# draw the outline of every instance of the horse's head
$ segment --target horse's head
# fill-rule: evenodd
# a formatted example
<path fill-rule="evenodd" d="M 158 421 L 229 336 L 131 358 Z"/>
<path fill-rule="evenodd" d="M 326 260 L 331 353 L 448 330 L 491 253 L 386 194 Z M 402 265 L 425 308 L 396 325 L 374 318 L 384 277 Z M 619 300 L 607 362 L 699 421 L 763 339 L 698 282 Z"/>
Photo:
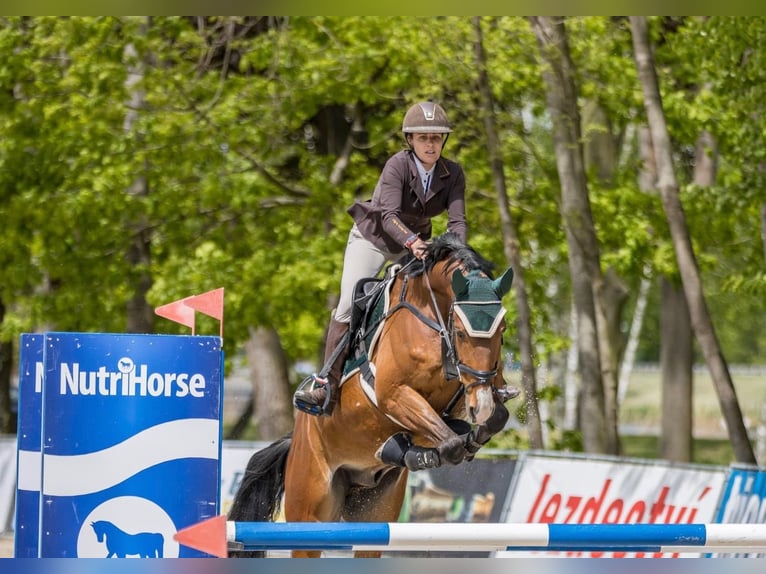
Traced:
<path fill-rule="evenodd" d="M 92 527 L 96 535 L 98 542 L 104 542 L 104 534 L 105 534 L 102 521 L 97 522 L 91 522 L 90 526 Z"/>
<path fill-rule="evenodd" d="M 492 277 L 493 265 L 451 232 L 434 239 L 424 266 L 425 273 L 433 278 L 432 284 L 434 292 L 440 293 L 446 309 L 448 304 L 447 339 L 448 357 L 444 360 L 451 361 L 452 365 L 445 365 L 448 375 L 456 376 L 464 386 L 466 412 L 471 421 L 480 424 L 486 422 L 493 413 L 495 386 L 502 384 L 502 338 L 505 327 L 505 310 L 501 301 L 503 296 L 509 292 L 513 278 L 513 270 L 509 267 L 497 280 Z"/>
<path fill-rule="evenodd" d="M 449 316 L 449 335 L 452 341 L 453 353 L 460 379 L 464 386 L 466 412 L 472 421 L 479 424 L 485 423 L 493 413 L 495 385 L 499 379 L 498 374 L 502 372 L 502 338 L 506 326 L 504 317 L 506 312 L 501 300 L 510 289 L 513 278 L 513 271 L 510 267 L 498 278 L 494 280 L 481 271 L 470 271 L 465 274 L 460 268 L 452 271 L 452 286 L 454 298 Z"/>

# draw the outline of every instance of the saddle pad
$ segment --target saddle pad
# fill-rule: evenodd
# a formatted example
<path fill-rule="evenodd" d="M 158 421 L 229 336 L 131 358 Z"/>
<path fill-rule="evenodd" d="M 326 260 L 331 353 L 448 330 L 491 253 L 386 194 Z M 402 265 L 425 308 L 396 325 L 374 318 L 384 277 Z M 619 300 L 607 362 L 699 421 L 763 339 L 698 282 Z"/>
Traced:
<path fill-rule="evenodd" d="M 387 319 L 386 314 L 390 308 L 391 298 L 391 292 L 394 281 L 389 281 L 370 314 L 366 324 L 361 328 L 366 329 L 378 322 L 376 329 L 364 333 L 363 339 L 366 352 L 359 356 L 347 361 L 344 367 L 344 374 L 340 383 L 341 386 L 350 378 L 358 372 L 360 373 L 360 386 L 373 404 L 377 407 L 377 400 L 375 392 L 375 364 L 369 360 L 373 355 L 381 333 Z M 366 374 L 362 368 L 365 363 L 369 363 L 369 370 Z"/>

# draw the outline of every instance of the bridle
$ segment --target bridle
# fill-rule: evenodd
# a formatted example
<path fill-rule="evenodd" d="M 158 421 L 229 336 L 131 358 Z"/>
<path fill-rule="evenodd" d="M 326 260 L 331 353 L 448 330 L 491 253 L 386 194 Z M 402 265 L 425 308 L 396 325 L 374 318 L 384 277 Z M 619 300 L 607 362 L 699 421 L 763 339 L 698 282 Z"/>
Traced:
<path fill-rule="evenodd" d="M 405 300 L 409 275 L 403 273 L 403 283 L 398 302 L 386 315 L 390 315 L 401 308 L 405 308 L 415 315 L 425 325 L 439 333 L 442 344 L 442 360 L 445 378 L 448 382 L 456 380 L 460 383 L 441 415 L 446 416 L 462 397 L 465 393 L 478 386 L 491 386 L 498 373 L 498 363 L 490 370 L 475 369 L 464 363 L 459 359 L 455 342 L 455 311 L 464 316 L 460 311 L 460 305 L 465 304 L 477 305 L 484 304 L 498 305 L 500 301 L 489 301 L 483 302 L 465 301 L 459 302 L 454 299 L 450 305 L 446 325 L 440 310 L 427 273 L 424 272 L 423 277 L 432 302 L 433 308 L 437 321 L 428 317 L 412 304 Z M 475 381 L 463 385 L 463 374 L 471 376 Z M 503 315 L 499 314 L 492 330 L 488 335 L 491 336 Z"/>

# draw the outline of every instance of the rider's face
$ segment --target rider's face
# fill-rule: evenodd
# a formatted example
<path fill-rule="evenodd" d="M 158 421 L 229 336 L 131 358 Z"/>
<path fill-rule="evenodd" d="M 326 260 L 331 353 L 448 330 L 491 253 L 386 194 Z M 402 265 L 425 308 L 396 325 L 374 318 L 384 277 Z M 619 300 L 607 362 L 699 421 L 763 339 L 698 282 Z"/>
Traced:
<path fill-rule="evenodd" d="M 431 168 L 440 157 L 444 140 L 443 134 L 435 133 L 416 133 L 411 135 L 411 144 L 415 153 L 427 170 Z"/>

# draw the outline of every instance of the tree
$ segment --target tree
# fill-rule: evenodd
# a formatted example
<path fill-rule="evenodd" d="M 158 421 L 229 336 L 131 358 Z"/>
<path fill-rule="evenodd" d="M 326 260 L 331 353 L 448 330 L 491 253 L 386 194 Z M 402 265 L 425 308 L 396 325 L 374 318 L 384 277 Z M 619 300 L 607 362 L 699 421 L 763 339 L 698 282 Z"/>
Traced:
<path fill-rule="evenodd" d="M 522 261 L 519 246 L 520 241 L 510 210 L 502 153 L 495 121 L 495 107 L 487 67 L 487 57 L 484 49 L 481 17 L 474 17 L 473 21 L 476 37 L 474 45 L 478 76 L 478 84 L 487 143 L 487 153 L 498 201 L 505 256 L 514 271 L 514 290 L 517 307 L 516 331 L 521 352 L 523 390 L 525 395 L 526 423 L 531 448 L 538 449 L 544 448 L 537 398 L 536 374 L 533 359 L 534 350 L 530 309 Z"/>
<path fill-rule="evenodd" d="M 755 456 L 747 435 L 738 401 L 725 358 L 721 352 L 713 324 L 707 308 L 699 272 L 687 227 L 683 207 L 679 199 L 669 137 L 662 107 L 662 102 L 649 41 L 648 26 L 646 17 L 630 17 L 635 58 L 644 97 L 649 126 L 658 167 L 658 183 L 671 234 L 696 339 L 700 345 L 717 392 L 735 455 L 740 462 L 755 463 Z"/>
<path fill-rule="evenodd" d="M 563 18 L 531 17 L 530 21 L 536 35 L 541 56 L 548 66 L 542 71 L 547 86 L 546 99 L 553 126 L 553 134 L 561 191 L 561 210 L 569 251 L 570 273 L 572 278 L 575 307 L 577 312 L 578 348 L 582 395 L 580 406 L 580 419 L 585 452 L 617 452 L 616 418 L 612 420 L 613 427 L 607 428 L 605 393 L 601 367 L 601 342 L 599 336 L 596 295 L 603 286 L 601 274 L 597 239 L 595 233 L 589 199 L 581 144 L 580 119 L 574 75 L 574 67 L 570 57 Z"/>

